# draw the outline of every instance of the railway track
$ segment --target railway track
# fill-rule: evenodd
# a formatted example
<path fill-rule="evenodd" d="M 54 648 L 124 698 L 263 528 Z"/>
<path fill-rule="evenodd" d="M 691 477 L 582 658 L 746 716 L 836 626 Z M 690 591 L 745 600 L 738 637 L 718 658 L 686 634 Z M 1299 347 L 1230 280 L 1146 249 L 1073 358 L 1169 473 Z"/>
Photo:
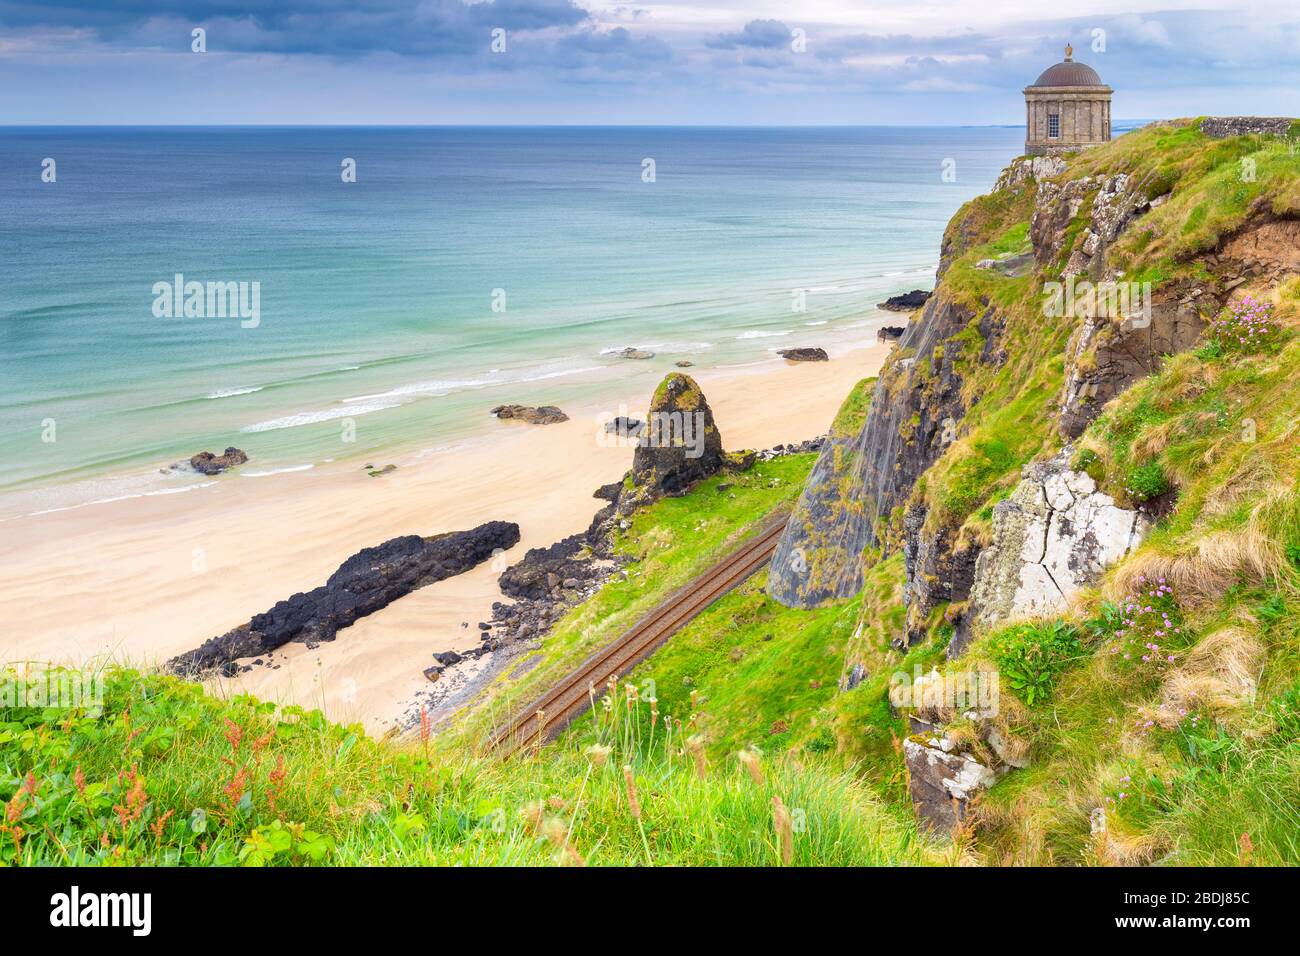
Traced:
<path fill-rule="evenodd" d="M 493 734 L 490 746 L 504 756 L 510 756 L 528 744 L 552 739 L 591 704 L 590 689 L 601 691 L 610 678 L 623 676 L 664 643 L 677 631 L 719 598 L 751 576 L 771 559 L 788 516 L 780 513 L 772 517 L 755 537 L 745 542 L 708 570 L 675 592 L 612 643 L 597 651 L 567 676 Z M 539 726 L 538 711 L 544 714 Z"/>

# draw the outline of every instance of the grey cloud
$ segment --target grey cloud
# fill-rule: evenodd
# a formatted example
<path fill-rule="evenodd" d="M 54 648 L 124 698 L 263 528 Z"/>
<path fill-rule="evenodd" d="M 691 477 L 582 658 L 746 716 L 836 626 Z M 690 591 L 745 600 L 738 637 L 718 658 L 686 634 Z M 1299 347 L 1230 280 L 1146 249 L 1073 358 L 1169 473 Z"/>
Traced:
<path fill-rule="evenodd" d="M 49 28 L 88 28 L 109 46 L 127 47 L 166 44 L 173 33 L 188 46 L 189 29 L 202 25 L 208 30 L 210 51 L 294 53 L 345 57 L 381 53 L 416 56 L 465 55 L 486 47 L 491 30 L 497 28 L 524 33 L 580 25 L 590 17 L 574 0 L 490 0 L 468 4 L 458 0 L 281 0 L 232 2 L 225 0 L 124 0 L 110 7 L 71 0 L 46 0 L 40 4 L 0 0 L 0 23 L 12 29 Z"/>
<path fill-rule="evenodd" d="M 735 49 L 739 48 L 760 49 L 773 49 L 787 46 L 791 40 L 791 29 L 784 23 L 778 20 L 767 19 L 765 20 L 752 20 L 745 24 L 741 31 L 721 34 L 706 41 L 707 46 L 717 49 Z"/>

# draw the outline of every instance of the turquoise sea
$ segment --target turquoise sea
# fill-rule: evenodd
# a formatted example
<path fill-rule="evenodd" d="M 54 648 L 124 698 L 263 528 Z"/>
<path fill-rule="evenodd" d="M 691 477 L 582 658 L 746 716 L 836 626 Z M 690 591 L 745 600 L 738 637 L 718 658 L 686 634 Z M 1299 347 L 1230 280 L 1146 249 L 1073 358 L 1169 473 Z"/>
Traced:
<path fill-rule="evenodd" d="M 657 377 L 682 358 L 706 367 L 772 361 L 774 348 L 874 340 L 874 329 L 900 319 L 873 307 L 889 294 L 931 286 L 943 227 L 961 202 L 987 190 L 1023 142 L 1016 128 L 10 128 L 0 134 L 0 518 L 132 495 L 176 492 L 199 484 L 198 476 L 159 469 L 198 450 L 239 445 L 253 458 L 241 473 L 250 477 L 403 448 L 435 448 L 491 427 L 487 409 L 504 402 L 559 404 L 621 393 L 630 374 Z M 257 283 L 260 309 L 256 328 L 236 317 L 159 317 L 153 288 L 179 274 L 187 281 Z M 627 361 L 611 353 L 628 345 L 657 352 L 650 362 Z M 356 182 L 343 182 L 343 160 L 355 160 Z M 55 182 L 41 180 L 46 158 L 54 160 Z"/>

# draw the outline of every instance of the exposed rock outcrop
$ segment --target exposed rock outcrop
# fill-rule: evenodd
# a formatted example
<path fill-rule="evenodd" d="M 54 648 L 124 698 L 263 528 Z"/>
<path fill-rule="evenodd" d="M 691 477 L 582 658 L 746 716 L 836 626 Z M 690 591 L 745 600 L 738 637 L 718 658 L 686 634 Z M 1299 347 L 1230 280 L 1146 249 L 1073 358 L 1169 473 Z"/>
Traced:
<path fill-rule="evenodd" d="M 894 341 L 902 337 L 906 330 L 905 326 L 885 326 L 877 331 L 877 338 L 879 342 Z"/>
<path fill-rule="evenodd" d="M 543 406 L 533 407 L 515 404 L 497 406 L 492 409 L 490 413 L 503 420 L 517 420 L 532 424 L 544 425 L 563 422 L 569 420 L 567 415 L 559 408 L 555 406 Z"/>
<path fill-rule="evenodd" d="M 918 820 L 931 831 L 950 833 L 965 817 L 970 800 L 979 792 L 993 786 L 999 774 L 969 754 L 960 752 L 955 742 L 947 736 L 921 734 L 905 739 L 903 745 L 904 757 L 908 771 L 909 790 Z"/>
<path fill-rule="evenodd" d="M 324 585 L 276 603 L 270 610 L 168 662 L 168 668 L 183 675 L 197 675 L 216 668 L 233 675 L 236 660 L 266 653 L 290 641 L 309 643 L 333 640 L 337 632 L 414 590 L 463 572 L 519 542 L 519 525 L 510 522 L 492 521 L 470 530 L 424 538 L 417 535 L 398 537 L 359 552 L 342 563 Z"/>
<path fill-rule="evenodd" d="M 1206 136 L 1217 139 L 1243 135 L 1264 135 L 1287 136 L 1296 121 L 1287 117 L 1266 117 L 1237 116 L 1233 117 L 1208 117 L 1201 122 L 1201 130 Z"/>
<path fill-rule="evenodd" d="M 1100 492 L 1090 475 L 1070 469 L 1071 449 L 1066 449 L 1050 460 L 1031 463 L 1023 469 L 1023 478 L 1010 497 L 997 504 L 993 511 L 993 541 L 978 556 L 968 612 L 948 649 L 951 657 L 962 652 L 975 631 L 1011 619 L 1057 613 L 1083 588 L 1097 581 L 1105 569 L 1131 552 L 1151 529 L 1150 520 L 1139 512 L 1118 507 L 1110 496 Z"/>
<path fill-rule="evenodd" d="M 499 576 L 499 584 L 503 593 L 509 597 L 519 599 L 559 598 L 561 589 L 575 589 L 581 581 L 594 576 L 590 573 L 591 563 L 583 554 L 585 543 L 583 535 L 572 535 L 548 547 L 529 549 L 521 560 L 508 568 Z"/>
<path fill-rule="evenodd" d="M 883 310 L 901 312 L 910 312 L 923 306 L 932 293 L 920 289 L 888 297 L 884 302 L 879 303 L 877 307 Z"/>
<path fill-rule="evenodd" d="M 522 560 L 506 569 L 499 579 L 501 589 L 514 603 L 494 602 L 492 620 L 479 623 L 484 650 L 492 650 L 508 642 L 537 640 L 544 636 L 569 609 L 593 596 L 610 577 L 620 571 L 620 562 L 600 555 L 588 540 L 595 535 L 599 522 L 593 522 L 593 530 L 587 534 L 571 536 L 549 547 L 529 549 Z M 601 524 L 601 534 L 607 534 L 610 526 Z"/>
<path fill-rule="evenodd" d="M 640 349 L 633 347 L 628 347 L 613 353 L 618 357 L 631 360 L 647 360 L 655 357 L 655 353 L 652 351 Z"/>
<path fill-rule="evenodd" d="M 777 350 L 779 355 L 789 361 L 798 362 L 821 362 L 828 361 L 829 357 L 825 350 L 819 347 L 800 347 Z"/>
<path fill-rule="evenodd" d="M 683 495 L 691 485 L 718 472 L 724 465 L 722 438 L 714 420 L 713 414 L 698 384 L 691 377 L 675 371 L 666 377 L 655 392 L 634 455 L 632 472 L 633 492 L 623 497 L 624 512 L 661 496 Z"/>
<path fill-rule="evenodd" d="M 1068 441 L 1078 437 L 1106 403 L 1138 379 L 1157 371 L 1163 356 L 1190 349 L 1205 326 L 1205 307 L 1217 307 L 1215 302 L 1205 297 L 1210 288 L 1185 281 L 1167 284 L 1152 295 L 1149 286 L 1131 285 L 1107 265 L 1107 252 L 1119 237 L 1147 212 L 1165 202 L 1166 196 L 1149 199 L 1142 184 L 1133 183 L 1127 173 L 1042 183 L 1036 195 L 1029 233 L 1037 263 L 1047 268 L 1065 259 L 1060 275 L 1063 284 L 1045 305 L 1078 322 L 1066 350 L 1066 377 L 1060 402 L 1059 431 Z M 1087 221 L 1076 241 L 1071 235 L 1072 224 L 1086 209 Z"/>
<path fill-rule="evenodd" d="M 190 466 L 196 471 L 205 475 L 215 475 L 230 468 L 246 463 L 248 459 L 246 452 L 232 446 L 226 448 L 223 454 L 219 456 L 207 451 L 201 452 L 191 457 Z"/>
<path fill-rule="evenodd" d="M 994 192 L 1006 190 L 1014 191 L 1058 176 L 1065 171 L 1067 164 L 1065 159 L 1058 155 L 1042 155 L 1031 157 L 1022 157 L 1012 162 L 1000 175 L 994 186 Z"/>
<path fill-rule="evenodd" d="M 953 354 L 935 353 L 936 345 L 962 331 L 975 316 L 965 307 L 939 293 L 931 297 L 904 334 L 876 386 L 866 423 L 851 441 L 833 440 L 825 445 L 776 550 L 769 578 L 769 593 L 781 603 L 797 607 L 812 607 L 857 593 L 862 584 L 864 548 L 881 543 L 881 524 L 906 500 L 917 477 L 931 465 L 955 437 L 955 425 L 965 412 Z M 995 339 L 998 326 L 989 309 L 980 326 L 990 340 Z"/>
<path fill-rule="evenodd" d="M 1218 311 L 1221 301 L 1206 287 L 1187 282 L 1169 283 L 1150 296 L 1149 308 L 1135 319 L 1106 315 L 1082 318 L 1067 346 L 1065 376 L 1058 419 L 1059 432 L 1067 441 L 1077 438 L 1100 413 L 1105 404 L 1136 381 L 1157 371 L 1165 356 L 1187 350 L 1195 344 L 1210 317 Z"/>
<path fill-rule="evenodd" d="M 1263 217 L 1250 222 L 1225 240 L 1215 255 L 1208 257 L 1211 265 L 1233 274 L 1225 277 L 1229 283 L 1242 276 L 1264 279 L 1272 283 L 1300 272 L 1300 220 L 1279 220 Z"/>
<path fill-rule="evenodd" d="M 922 638 L 927 631 L 931 611 L 943 602 L 960 602 L 967 599 L 975 576 L 976 561 L 980 551 L 979 546 L 957 528 L 945 525 L 926 529 L 927 510 L 919 505 L 913 505 L 905 512 L 901 545 L 904 557 L 905 577 L 902 599 L 907 610 L 905 622 L 905 643 L 909 646 Z"/>

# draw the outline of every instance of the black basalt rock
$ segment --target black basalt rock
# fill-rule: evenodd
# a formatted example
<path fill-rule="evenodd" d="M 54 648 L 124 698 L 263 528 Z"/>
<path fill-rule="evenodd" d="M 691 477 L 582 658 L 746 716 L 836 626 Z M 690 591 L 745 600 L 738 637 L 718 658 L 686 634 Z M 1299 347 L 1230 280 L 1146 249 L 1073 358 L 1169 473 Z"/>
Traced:
<path fill-rule="evenodd" d="M 267 653 L 291 641 L 310 644 L 333 640 L 337 632 L 416 589 L 469 570 L 497 552 L 513 547 L 521 538 L 518 524 L 493 520 L 470 530 L 424 538 L 417 535 L 402 536 L 363 550 L 345 560 L 321 587 L 295 594 L 245 623 L 167 662 L 169 670 L 191 677 L 218 668 L 228 671 L 232 661 Z"/>

